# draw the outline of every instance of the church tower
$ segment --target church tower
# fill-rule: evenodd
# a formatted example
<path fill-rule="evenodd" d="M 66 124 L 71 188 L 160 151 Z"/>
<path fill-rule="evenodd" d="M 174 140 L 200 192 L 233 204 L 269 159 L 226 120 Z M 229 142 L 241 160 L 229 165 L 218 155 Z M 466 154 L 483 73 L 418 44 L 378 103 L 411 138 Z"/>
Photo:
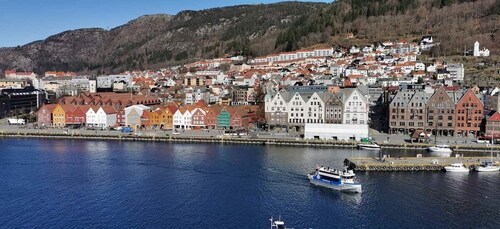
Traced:
<path fill-rule="evenodd" d="M 473 55 L 474 56 L 480 56 L 479 42 L 477 40 L 474 44 Z"/>

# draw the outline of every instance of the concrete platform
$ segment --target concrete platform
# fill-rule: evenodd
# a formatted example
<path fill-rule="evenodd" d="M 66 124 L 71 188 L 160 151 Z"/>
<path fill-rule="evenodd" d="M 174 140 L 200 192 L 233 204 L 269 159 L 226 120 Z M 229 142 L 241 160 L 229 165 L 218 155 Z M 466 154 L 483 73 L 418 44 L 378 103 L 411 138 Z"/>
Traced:
<path fill-rule="evenodd" d="M 446 166 L 453 163 L 462 163 L 466 166 L 472 169 L 474 167 L 478 165 L 483 161 L 490 160 L 490 157 L 461 157 L 457 158 L 453 157 L 448 158 L 438 157 L 396 157 L 394 158 L 387 158 L 380 160 L 377 158 L 347 158 L 344 162 L 346 166 L 357 171 L 436 171 L 443 170 L 445 165 Z M 498 164 L 499 158 L 494 157 L 493 160 Z"/>

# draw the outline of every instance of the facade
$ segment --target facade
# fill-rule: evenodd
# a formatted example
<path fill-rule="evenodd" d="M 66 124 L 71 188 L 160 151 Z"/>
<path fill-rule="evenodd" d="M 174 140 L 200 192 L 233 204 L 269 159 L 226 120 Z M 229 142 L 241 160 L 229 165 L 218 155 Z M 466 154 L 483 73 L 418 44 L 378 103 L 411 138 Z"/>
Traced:
<path fill-rule="evenodd" d="M 206 108 L 205 124 L 207 127 L 208 128 L 212 129 L 216 129 L 218 125 L 218 117 L 222 109 L 222 107 L 217 105 L 214 105 Z"/>
<path fill-rule="evenodd" d="M 218 128 L 221 129 L 230 129 L 230 119 L 231 115 L 227 108 L 222 108 L 218 116 L 217 123 Z"/>
<path fill-rule="evenodd" d="M 58 104 L 57 104 L 52 112 L 52 117 L 53 123 L 52 123 L 54 127 L 65 127 L 66 123 L 66 113 L 62 105 Z"/>
<path fill-rule="evenodd" d="M 332 94 L 326 97 L 325 106 L 325 121 L 323 122 L 330 124 L 341 124 L 342 122 L 343 115 L 342 113 L 343 109 L 343 105 L 342 100 L 343 94 L 333 94 L 332 92 Z"/>
<path fill-rule="evenodd" d="M 368 113 L 369 109 L 368 106 L 368 102 L 364 95 L 357 89 L 346 89 L 344 90 L 343 113 L 343 124 L 362 124 L 360 125 L 368 124 Z"/>
<path fill-rule="evenodd" d="M 205 124 L 206 118 L 206 111 L 202 108 L 195 108 L 192 112 L 192 128 L 194 129 L 198 129 L 205 128 L 206 126 L 206 122 Z"/>
<path fill-rule="evenodd" d="M 46 126 L 51 126 L 53 122 L 52 117 L 52 113 L 54 109 L 57 105 L 55 104 L 45 104 L 38 110 L 37 115 L 37 125 L 41 127 Z"/>
<path fill-rule="evenodd" d="M 288 119 L 287 104 L 289 100 L 290 94 L 286 92 L 278 92 L 274 97 L 270 95 L 266 95 L 265 110 L 265 118 L 268 125 L 273 126 L 281 126 L 283 127 L 288 125 Z M 305 102 L 301 105 L 306 105 Z"/>
<path fill-rule="evenodd" d="M 125 126 L 129 126 L 135 129 L 139 128 L 143 125 L 141 120 L 142 114 L 143 116 L 144 111 L 150 110 L 150 108 L 146 106 L 142 105 L 134 105 L 126 108 L 124 113 L 125 119 Z"/>
<path fill-rule="evenodd" d="M 495 138 L 499 138 L 500 136 L 500 113 L 496 112 L 492 115 L 492 116 L 488 118 L 486 124 L 486 128 L 485 135 L 490 137 L 492 136 Z"/>
<path fill-rule="evenodd" d="M 304 139 L 314 139 L 337 140 L 343 140 L 345 141 L 350 140 L 354 140 L 359 141 L 363 138 L 367 138 L 369 136 L 368 125 L 366 124 L 360 125 L 362 124 L 306 124 L 305 126 Z"/>
<path fill-rule="evenodd" d="M 480 129 L 483 118 L 483 112 L 484 108 L 483 104 L 475 94 L 472 89 L 468 89 L 456 105 L 456 115 L 455 119 L 456 121 L 455 128 L 455 132 L 457 136 L 477 136 Z"/>
<path fill-rule="evenodd" d="M 427 120 L 426 131 L 436 135 L 453 136 L 455 129 L 455 104 L 450 96 L 443 87 L 439 87 L 435 92 L 429 99 L 426 106 L 427 112 Z"/>

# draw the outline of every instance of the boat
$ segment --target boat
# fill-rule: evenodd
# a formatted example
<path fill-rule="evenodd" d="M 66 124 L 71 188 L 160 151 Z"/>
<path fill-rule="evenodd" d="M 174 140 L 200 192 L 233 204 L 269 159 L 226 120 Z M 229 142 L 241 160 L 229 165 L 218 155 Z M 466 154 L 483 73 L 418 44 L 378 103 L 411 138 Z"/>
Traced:
<path fill-rule="evenodd" d="M 375 150 L 379 150 L 382 148 L 375 142 L 370 142 L 368 143 L 364 143 L 358 144 L 358 146 L 360 149 Z"/>
<path fill-rule="evenodd" d="M 430 152 L 441 153 L 445 153 L 450 154 L 454 151 L 447 145 L 434 145 L 436 146 L 428 147 L 429 152 L 430 150 Z"/>
<path fill-rule="evenodd" d="M 500 171 L 500 166 L 498 166 L 494 165 L 492 161 L 483 161 L 480 165 L 475 168 L 476 171 L 481 172 L 495 172 Z"/>
<path fill-rule="evenodd" d="M 463 163 L 454 163 L 444 167 L 445 171 L 450 172 L 468 172 L 470 171 L 469 168 L 465 167 Z"/>
<path fill-rule="evenodd" d="M 278 220 L 274 220 L 272 216 L 270 219 L 271 223 L 271 229 L 288 229 L 285 226 L 284 222 L 281 219 L 281 215 Z"/>
<path fill-rule="evenodd" d="M 362 188 L 361 184 L 355 181 L 355 173 L 351 170 L 346 169 L 342 170 L 332 169 L 334 168 L 325 167 L 321 166 L 321 167 L 316 168 L 316 170 L 308 175 L 308 178 L 312 184 L 319 186 L 330 188 L 338 191 L 352 193 L 362 193 Z"/>
<path fill-rule="evenodd" d="M 500 166 L 497 166 L 493 164 L 493 146 L 494 142 L 493 135 L 491 137 L 491 142 L 490 157 L 490 161 L 483 161 L 480 165 L 475 167 L 475 170 L 479 172 L 495 172 L 500 171 Z"/>

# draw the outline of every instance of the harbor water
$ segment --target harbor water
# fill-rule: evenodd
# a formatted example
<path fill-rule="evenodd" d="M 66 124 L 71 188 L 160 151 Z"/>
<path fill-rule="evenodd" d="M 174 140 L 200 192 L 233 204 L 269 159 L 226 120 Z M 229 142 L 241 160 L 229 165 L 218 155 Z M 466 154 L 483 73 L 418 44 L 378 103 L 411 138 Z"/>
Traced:
<path fill-rule="evenodd" d="M 378 152 L 349 149 L 286 147 L 255 145 L 201 144 L 176 144 L 157 142 L 139 142 L 58 140 L 3 138 L 0 142 L 0 228 L 61 228 L 76 227 L 85 228 L 106 227 L 149 228 L 269 228 L 269 218 L 281 216 L 288 227 L 303 228 L 500 228 L 500 173 L 390 172 L 360 172 L 356 175 L 363 186 L 363 194 L 346 194 L 311 185 L 306 176 L 318 165 L 341 167 L 345 158 L 354 156 L 377 157 Z M 415 152 L 395 150 L 383 153 L 393 156 L 414 156 Z"/>

